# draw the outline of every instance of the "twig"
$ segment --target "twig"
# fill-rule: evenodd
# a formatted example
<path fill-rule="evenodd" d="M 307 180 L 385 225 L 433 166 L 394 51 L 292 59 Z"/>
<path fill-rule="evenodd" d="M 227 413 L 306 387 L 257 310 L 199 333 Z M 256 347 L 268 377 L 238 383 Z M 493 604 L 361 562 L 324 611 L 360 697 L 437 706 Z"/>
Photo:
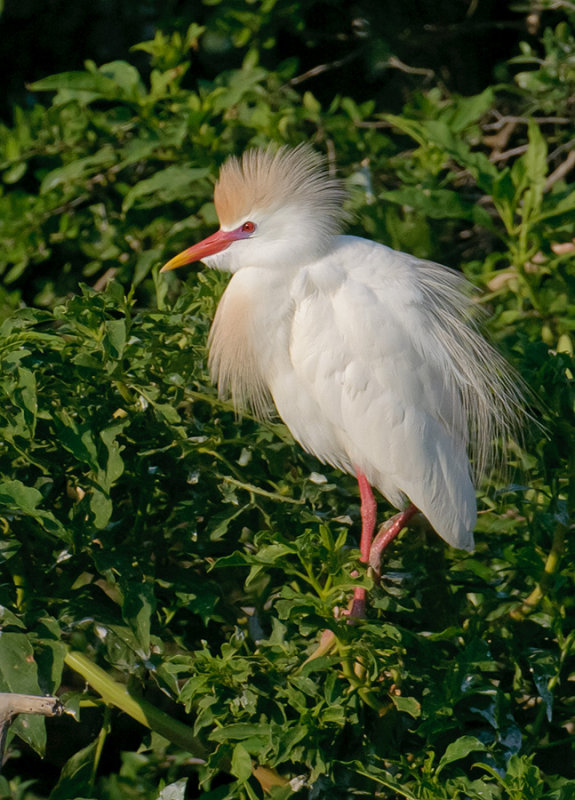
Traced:
<path fill-rule="evenodd" d="M 566 124 L 570 122 L 570 119 L 565 117 L 527 117 L 508 115 L 502 115 L 495 111 L 492 112 L 496 118 L 494 122 L 485 123 L 483 126 L 484 130 L 499 130 L 506 125 L 510 123 L 517 124 L 519 123 L 527 125 L 531 120 L 539 124 Z"/>
<path fill-rule="evenodd" d="M 549 154 L 548 159 L 549 161 L 553 161 L 555 159 L 565 151 L 570 152 L 575 146 L 575 138 L 573 138 L 559 145 Z"/>
<path fill-rule="evenodd" d="M 492 161 L 503 152 L 515 130 L 518 121 L 510 119 L 506 124 L 501 127 L 496 134 L 485 136 L 483 140 L 486 145 L 490 147 L 492 151 L 489 159 Z"/>
<path fill-rule="evenodd" d="M 546 192 L 558 181 L 567 175 L 575 165 L 575 150 L 571 150 L 565 159 L 548 177 L 545 184 L 544 191 Z"/>
<path fill-rule="evenodd" d="M 318 65 L 308 70 L 300 75 L 296 76 L 288 81 L 288 85 L 295 86 L 309 79 L 317 76 L 329 71 L 340 68 L 355 59 L 360 55 L 360 51 L 358 49 L 344 57 L 327 63 Z"/>
<path fill-rule="evenodd" d="M 385 120 L 378 120 L 370 121 L 358 120 L 354 122 L 356 127 L 361 128 L 372 128 L 376 129 L 381 128 L 393 128 L 395 123 Z"/>
<path fill-rule="evenodd" d="M 109 267 L 98 279 L 92 286 L 93 290 L 97 292 L 103 291 L 107 286 L 115 277 L 119 269 L 115 267 Z"/>
<path fill-rule="evenodd" d="M 533 3 L 532 11 L 537 12 L 543 11 L 564 9 L 571 10 L 575 11 L 575 3 L 571 2 L 568 0 L 556 0 L 549 5 L 541 3 Z"/>
<path fill-rule="evenodd" d="M 318 65 L 293 78 L 288 81 L 288 85 L 295 86 L 309 79 L 335 69 L 339 69 L 360 56 L 361 50 L 357 50 L 344 57 L 327 63 Z M 428 68 L 411 66 L 404 63 L 397 56 L 390 56 L 387 60 L 386 65 L 390 68 L 399 70 L 408 74 L 423 75 L 428 78 L 433 78 L 435 74 L 434 71 Z"/>
<path fill-rule="evenodd" d="M 20 714 L 37 714 L 50 717 L 61 715 L 63 707 L 58 698 L 50 696 L 39 696 L 14 693 L 0 693 L 0 769 L 2 764 L 6 737 L 9 728 L 14 718 Z"/>
<path fill-rule="evenodd" d="M 490 159 L 493 162 L 508 160 L 510 158 L 524 154 L 528 150 L 528 145 L 524 144 L 510 149 L 504 152 L 498 153 L 493 153 Z"/>
<path fill-rule="evenodd" d="M 424 75 L 429 78 L 433 78 L 435 74 L 432 69 L 421 67 L 415 67 L 408 65 L 403 62 L 396 56 L 390 56 L 387 61 L 387 65 L 391 68 L 397 69 L 408 74 L 413 74 Z"/>
<path fill-rule="evenodd" d="M 279 492 L 271 492 L 257 487 L 253 485 L 236 479 L 228 475 L 218 475 L 222 480 L 239 488 L 247 491 L 251 494 L 255 494 L 261 496 L 278 501 L 293 504 L 301 505 L 305 502 L 303 500 L 281 495 Z"/>

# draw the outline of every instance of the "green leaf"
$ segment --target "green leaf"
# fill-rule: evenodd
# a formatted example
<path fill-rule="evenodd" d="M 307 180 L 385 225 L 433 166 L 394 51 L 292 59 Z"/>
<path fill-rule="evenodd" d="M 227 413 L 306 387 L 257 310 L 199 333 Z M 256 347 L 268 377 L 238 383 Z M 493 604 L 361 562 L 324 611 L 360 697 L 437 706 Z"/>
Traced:
<path fill-rule="evenodd" d="M 186 777 L 164 787 L 157 797 L 157 800 L 185 800 L 186 796 L 186 789 L 188 780 Z"/>
<path fill-rule="evenodd" d="M 7 691 L 28 694 L 41 694 L 37 678 L 37 667 L 32 647 L 26 635 L 22 633 L 8 632 L 3 631 L 0 635 L 2 645 L 0 649 L 0 679 L 3 691 Z"/>
<path fill-rule="evenodd" d="M 15 539 L 4 539 L 0 541 L 0 565 L 8 561 L 17 554 L 21 547 L 21 543 Z"/>
<path fill-rule="evenodd" d="M 54 419 L 56 426 L 60 443 L 68 450 L 80 461 L 86 463 L 96 475 L 99 469 L 98 454 L 92 431 L 90 427 L 89 423 L 78 423 L 67 410 L 59 413 L 55 414 Z"/>
<path fill-rule="evenodd" d="M 481 93 L 467 97 L 463 97 L 457 98 L 454 112 L 450 117 L 450 126 L 453 131 L 460 132 L 466 129 L 470 124 L 475 123 L 486 113 L 492 108 L 494 100 L 494 91 L 492 87 L 488 87 Z"/>
<path fill-rule="evenodd" d="M 38 671 L 33 649 L 27 635 L 23 633 L 0 631 L 0 691 L 27 694 L 42 696 L 42 693 L 38 682 Z M 40 755 L 44 754 L 46 740 L 45 721 L 43 717 L 32 714 L 23 714 L 18 716 L 11 726 L 11 732 L 17 735 L 33 748 Z"/>
<path fill-rule="evenodd" d="M 231 773 L 242 782 L 248 781 L 252 773 L 252 760 L 250 755 L 241 743 L 239 743 L 234 747 L 231 761 Z"/>
<path fill-rule="evenodd" d="M 22 620 L 6 607 L 0 605 L 0 630 L 4 630 L 8 627 L 13 626 L 25 630 L 26 626 Z"/>
<path fill-rule="evenodd" d="M 268 545 L 260 547 L 255 555 L 255 559 L 259 564 L 273 565 L 277 563 L 286 556 L 295 554 L 298 551 L 291 545 L 278 542 Z"/>
<path fill-rule="evenodd" d="M 16 183 L 25 175 L 28 166 L 25 160 L 14 164 L 5 171 L 2 176 L 3 183 L 11 184 Z"/>
<path fill-rule="evenodd" d="M 139 100 L 145 93 L 145 87 L 139 72 L 133 65 L 123 60 L 116 60 L 102 65 L 99 69 L 99 73 L 112 80 L 122 91 L 122 96 L 128 99 Z"/>
<path fill-rule="evenodd" d="M 148 275 L 155 264 L 159 264 L 161 260 L 164 251 L 160 248 L 143 251 L 138 257 L 134 271 L 132 282 L 134 286 L 138 286 Z"/>
<path fill-rule="evenodd" d="M 124 430 L 129 423 L 128 419 L 121 419 L 116 421 L 111 425 L 100 431 L 100 437 L 106 447 L 107 455 L 104 480 L 100 474 L 100 481 L 107 489 L 111 488 L 122 475 L 124 473 L 125 465 L 121 454 L 123 448 L 116 439 Z"/>
<path fill-rule="evenodd" d="M 44 499 L 41 493 L 33 487 L 25 486 L 20 480 L 11 480 L 0 483 L 0 506 L 4 505 L 14 513 L 23 516 L 30 516 L 47 531 L 63 538 L 68 538 L 67 532 L 56 517 L 51 512 L 36 508 Z"/>
<path fill-rule="evenodd" d="M 175 407 L 167 403 L 161 403 L 153 401 L 152 403 L 154 410 L 158 415 L 162 419 L 170 425 L 178 425 L 181 421 L 179 414 Z"/>
<path fill-rule="evenodd" d="M 73 185 L 86 180 L 102 170 L 114 164 L 116 160 L 116 156 L 113 148 L 109 146 L 105 146 L 94 154 L 74 160 L 64 166 L 58 168 L 51 171 L 43 178 L 40 190 L 41 194 L 49 194 L 57 187 L 61 185 Z"/>
<path fill-rule="evenodd" d="M 20 516 L 30 516 L 48 532 L 65 539 L 69 538 L 68 534 L 59 521 L 50 511 L 45 511 L 37 507 L 44 499 L 39 491 L 31 486 L 26 486 L 19 480 L 0 482 L 0 506 L 4 505 Z"/>
<path fill-rule="evenodd" d="M 270 727 L 262 723 L 235 723 L 213 731 L 210 738 L 216 741 L 241 740 L 251 739 L 255 737 L 269 739 L 270 733 Z"/>
<path fill-rule="evenodd" d="M 411 697 L 397 696 L 393 694 L 389 697 L 398 711 L 405 713 L 416 719 L 421 716 L 421 703 L 415 698 Z"/>
<path fill-rule="evenodd" d="M 66 90 L 87 92 L 106 97 L 115 97 L 117 93 L 117 88 L 114 81 L 99 72 L 70 71 L 49 76 L 32 83 L 29 88 L 33 91 L 51 91 Z"/>
<path fill-rule="evenodd" d="M 114 320 L 107 320 L 104 325 L 105 332 L 104 341 L 104 345 L 111 358 L 118 359 L 122 357 L 127 338 L 127 320 L 123 318 Z"/>
<path fill-rule="evenodd" d="M 115 61 L 103 65 L 99 70 L 85 71 L 71 71 L 49 76 L 30 84 L 31 91 L 59 91 L 59 96 L 56 102 L 64 102 L 71 96 L 88 103 L 98 98 L 139 103 L 145 91 L 144 87 L 138 72 L 133 66 L 124 61 Z"/>
<path fill-rule="evenodd" d="M 559 669 L 556 658 L 553 653 L 542 649 L 532 648 L 529 654 L 528 659 L 530 668 L 537 691 L 543 704 L 548 721 L 552 720 L 554 698 L 550 687 L 553 683 L 558 675 Z"/>
<path fill-rule="evenodd" d="M 450 744 L 441 758 L 435 774 L 439 774 L 445 766 L 458 760 L 465 758 L 473 752 L 484 752 L 488 750 L 487 746 L 474 736 L 465 735 Z"/>
<path fill-rule="evenodd" d="M 129 624 L 135 635 L 140 646 L 143 657 L 148 659 L 150 652 L 150 637 L 151 619 L 156 607 L 156 601 L 153 582 L 149 581 L 142 583 L 131 581 L 122 587 L 123 598 L 122 615 L 125 621 Z"/>
<path fill-rule="evenodd" d="M 46 639 L 42 639 L 39 643 L 37 657 L 39 671 L 41 678 L 42 684 L 48 692 L 52 694 L 58 691 L 62 681 L 62 676 L 66 651 L 66 646 L 63 642 Z"/>
<path fill-rule="evenodd" d="M 352 765 L 357 773 L 391 790 L 401 797 L 407 800 L 418 800 L 418 796 L 413 793 L 396 778 L 384 771 L 375 767 L 368 769 L 360 762 L 356 762 Z"/>
<path fill-rule="evenodd" d="M 17 371 L 18 377 L 18 385 L 13 393 L 12 397 L 15 404 L 22 408 L 27 426 L 29 427 L 32 438 L 35 432 L 37 413 L 38 409 L 36 379 L 34 373 L 30 370 L 24 367 L 19 367 Z"/>
<path fill-rule="evenodd" d="M 183 166 L 171 166 L 157 172 L 151 177 L 140 181 L 126 194 L 123 204 L 123 211 L 126 212 L 136 204 L 142 208 L 153 208 L 179 200 L 186 200 L 195 196 L 202 196 L 203 192 L 199 190 L 198 182 L 210 175 L 210 170 L 206 168 L 194 168 Z"/>
<path fill-rule="evenodd" d="M 401 189 L 384 192 L 381 196 L 383 200 L 395 203 L 400 205 L 413 207 L 433 219 L 449 218 L 470 220 L 487 227 L 491 227 L 491 219 L 487 211 L 475 202 L 465 200 L 461 195 L 454 191 L 441 189 L 433 190 L 422 189 L 417 187 L 405 187 Z"/>
<path fill-rule="evenodd" d="M 98 752 L 99 740 L 95 739 L 91 744 L 79 750 L 65 763 L 60 775 L 58 782 L 50 794 L 49 800 L 75 800 L 83 796 L 92 797 L 94 767 Z"/>
<path fill-rule="evenodd" d="M 563 214 L 571 214 L 575 209 L 575 190 L 563 195 L 554 194 L 547 198 L 542 210 L 539 214 L 537 214 L 534 221 L 540 221 L 557 217 Z"/>
<path fill-rule="evenodd" d="M 36 511 L 38 504 L 43 500 L 42 495 L 37 489 L 25 485 L 19 480 L 11 480 L 0 483 L 0 503 L 13 509 L 17 509 L 32 516 L 36 516 Z"/>
<path fill-rule="evenodd" d="M 422 123 L 418 121 L 397 115 L 389 114 L 385 114 L 384 119 L 405 133 L 410 136 L 422 146 L 426 144 L 426 135 Z"/>
<path fill-rule="evenodd" d="M 531 183 L 541 188 L 544 185 L 547 173 L 547 144 L 540 127 L 533 119 L 530 119 L 528 125 L 528 133 L 529 145 L 526 153 L 524 157 L 526 165 L 526 171 Z"/>
<path fill-rule="evenodd" d="M 90 496 L 90 508 L 94 516 L 94 524 L 97 529 L 101 530 L 105 528 L 110 521 L 113 511 L 113 505 L 109 495 L 98 488 L 94 487 Z"/>

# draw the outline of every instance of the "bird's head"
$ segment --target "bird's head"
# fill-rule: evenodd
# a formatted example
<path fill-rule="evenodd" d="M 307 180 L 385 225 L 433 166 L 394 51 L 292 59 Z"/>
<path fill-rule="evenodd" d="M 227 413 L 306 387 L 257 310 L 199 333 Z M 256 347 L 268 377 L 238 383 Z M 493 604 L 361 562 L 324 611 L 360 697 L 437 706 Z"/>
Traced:
<path fill-rule="evenodd" d="M 233 157 L 224 162 L 215 188 L 214 201 L 221 228 L 215 233 L 172 258 L 161 270 L 167 271 L 198 260 L 218 269 L 233 272 L 248 266 L 262 266 L 268 268 L 296 267 L 315 260 L 327 252 L 345 217 L 343 206 L 345 195 L 341 182 L 327 175 L 322 157 L 305 144 L 294 148 L 248 150 L 240 160 Z"/>

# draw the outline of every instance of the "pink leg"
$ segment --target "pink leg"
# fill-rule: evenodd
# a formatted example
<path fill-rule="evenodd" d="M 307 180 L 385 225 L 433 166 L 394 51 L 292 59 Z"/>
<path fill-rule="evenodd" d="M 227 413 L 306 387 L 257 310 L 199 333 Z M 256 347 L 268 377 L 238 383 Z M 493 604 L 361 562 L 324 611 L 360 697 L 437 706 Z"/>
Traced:
<path fill-rule="evenodd" d="M 412 504 L 403 511 L 386 521 L 381 527 L 370 548 L 368 562 L 378 579 L 380 574 L 381 560 L 383 551 L 408 523 L 413 516 L 418 513 L 418 509 Z"/>
<path fill-rule="evenodd" d="M 361 506 L 360 510 L 362 522 L 362 528 L 360 544 L 360 560 L 364 563 L 369 563 L 374 531 L 376 520 L 377 505 L 370 485 L 365 475 L 357 468 L 356 473 L 360 492 Z M 365 615 L 366 598 L 366 590 L 362 587 L 356 587 L 350 612 L 350 617 L 355 618 L 361 617 Z"/>

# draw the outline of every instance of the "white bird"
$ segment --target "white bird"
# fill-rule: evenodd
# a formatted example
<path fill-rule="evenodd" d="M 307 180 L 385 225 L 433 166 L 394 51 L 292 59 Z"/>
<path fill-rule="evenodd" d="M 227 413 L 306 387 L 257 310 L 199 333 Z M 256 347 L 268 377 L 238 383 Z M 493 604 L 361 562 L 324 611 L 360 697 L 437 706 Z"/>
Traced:
<path fill-rule="evenodd" d="M 459 273 L 368 240 L 339 233 L 345 218 L 343 185 L 327 174 L 322 157 L 306 146 L 258 149 L 245 152 L 241 160 L 232 157 L 223 165 L 215 189 L 214 201 L 221 227 L 217 232 L 174 257 L 161 270 L 171 270 L 196 260 L 233 274 L 218 306 L 209 337 L 209 369 L 222 394 L 230 394 L 237 409 L 248 407 L 261 417 L 272 404 L 299 444 L 321 461 L 358 477 L 361 500 L 361 560 L 378 569 L 382 549 L 419 510 L 435 530 L 451 546 L 471 551 L 476 517 L 475 483 L 494 460 L 493 441 L 514 432 L 523 397 L 508 363 L 481 337 L 472 319 L 469 285 Z M 373 542 L 377 509 L 371 486 L 402 512 L 387 523 Z M 351 614 L 361 616 L 365 606 L 365 589 L 356 587 Z"/>

